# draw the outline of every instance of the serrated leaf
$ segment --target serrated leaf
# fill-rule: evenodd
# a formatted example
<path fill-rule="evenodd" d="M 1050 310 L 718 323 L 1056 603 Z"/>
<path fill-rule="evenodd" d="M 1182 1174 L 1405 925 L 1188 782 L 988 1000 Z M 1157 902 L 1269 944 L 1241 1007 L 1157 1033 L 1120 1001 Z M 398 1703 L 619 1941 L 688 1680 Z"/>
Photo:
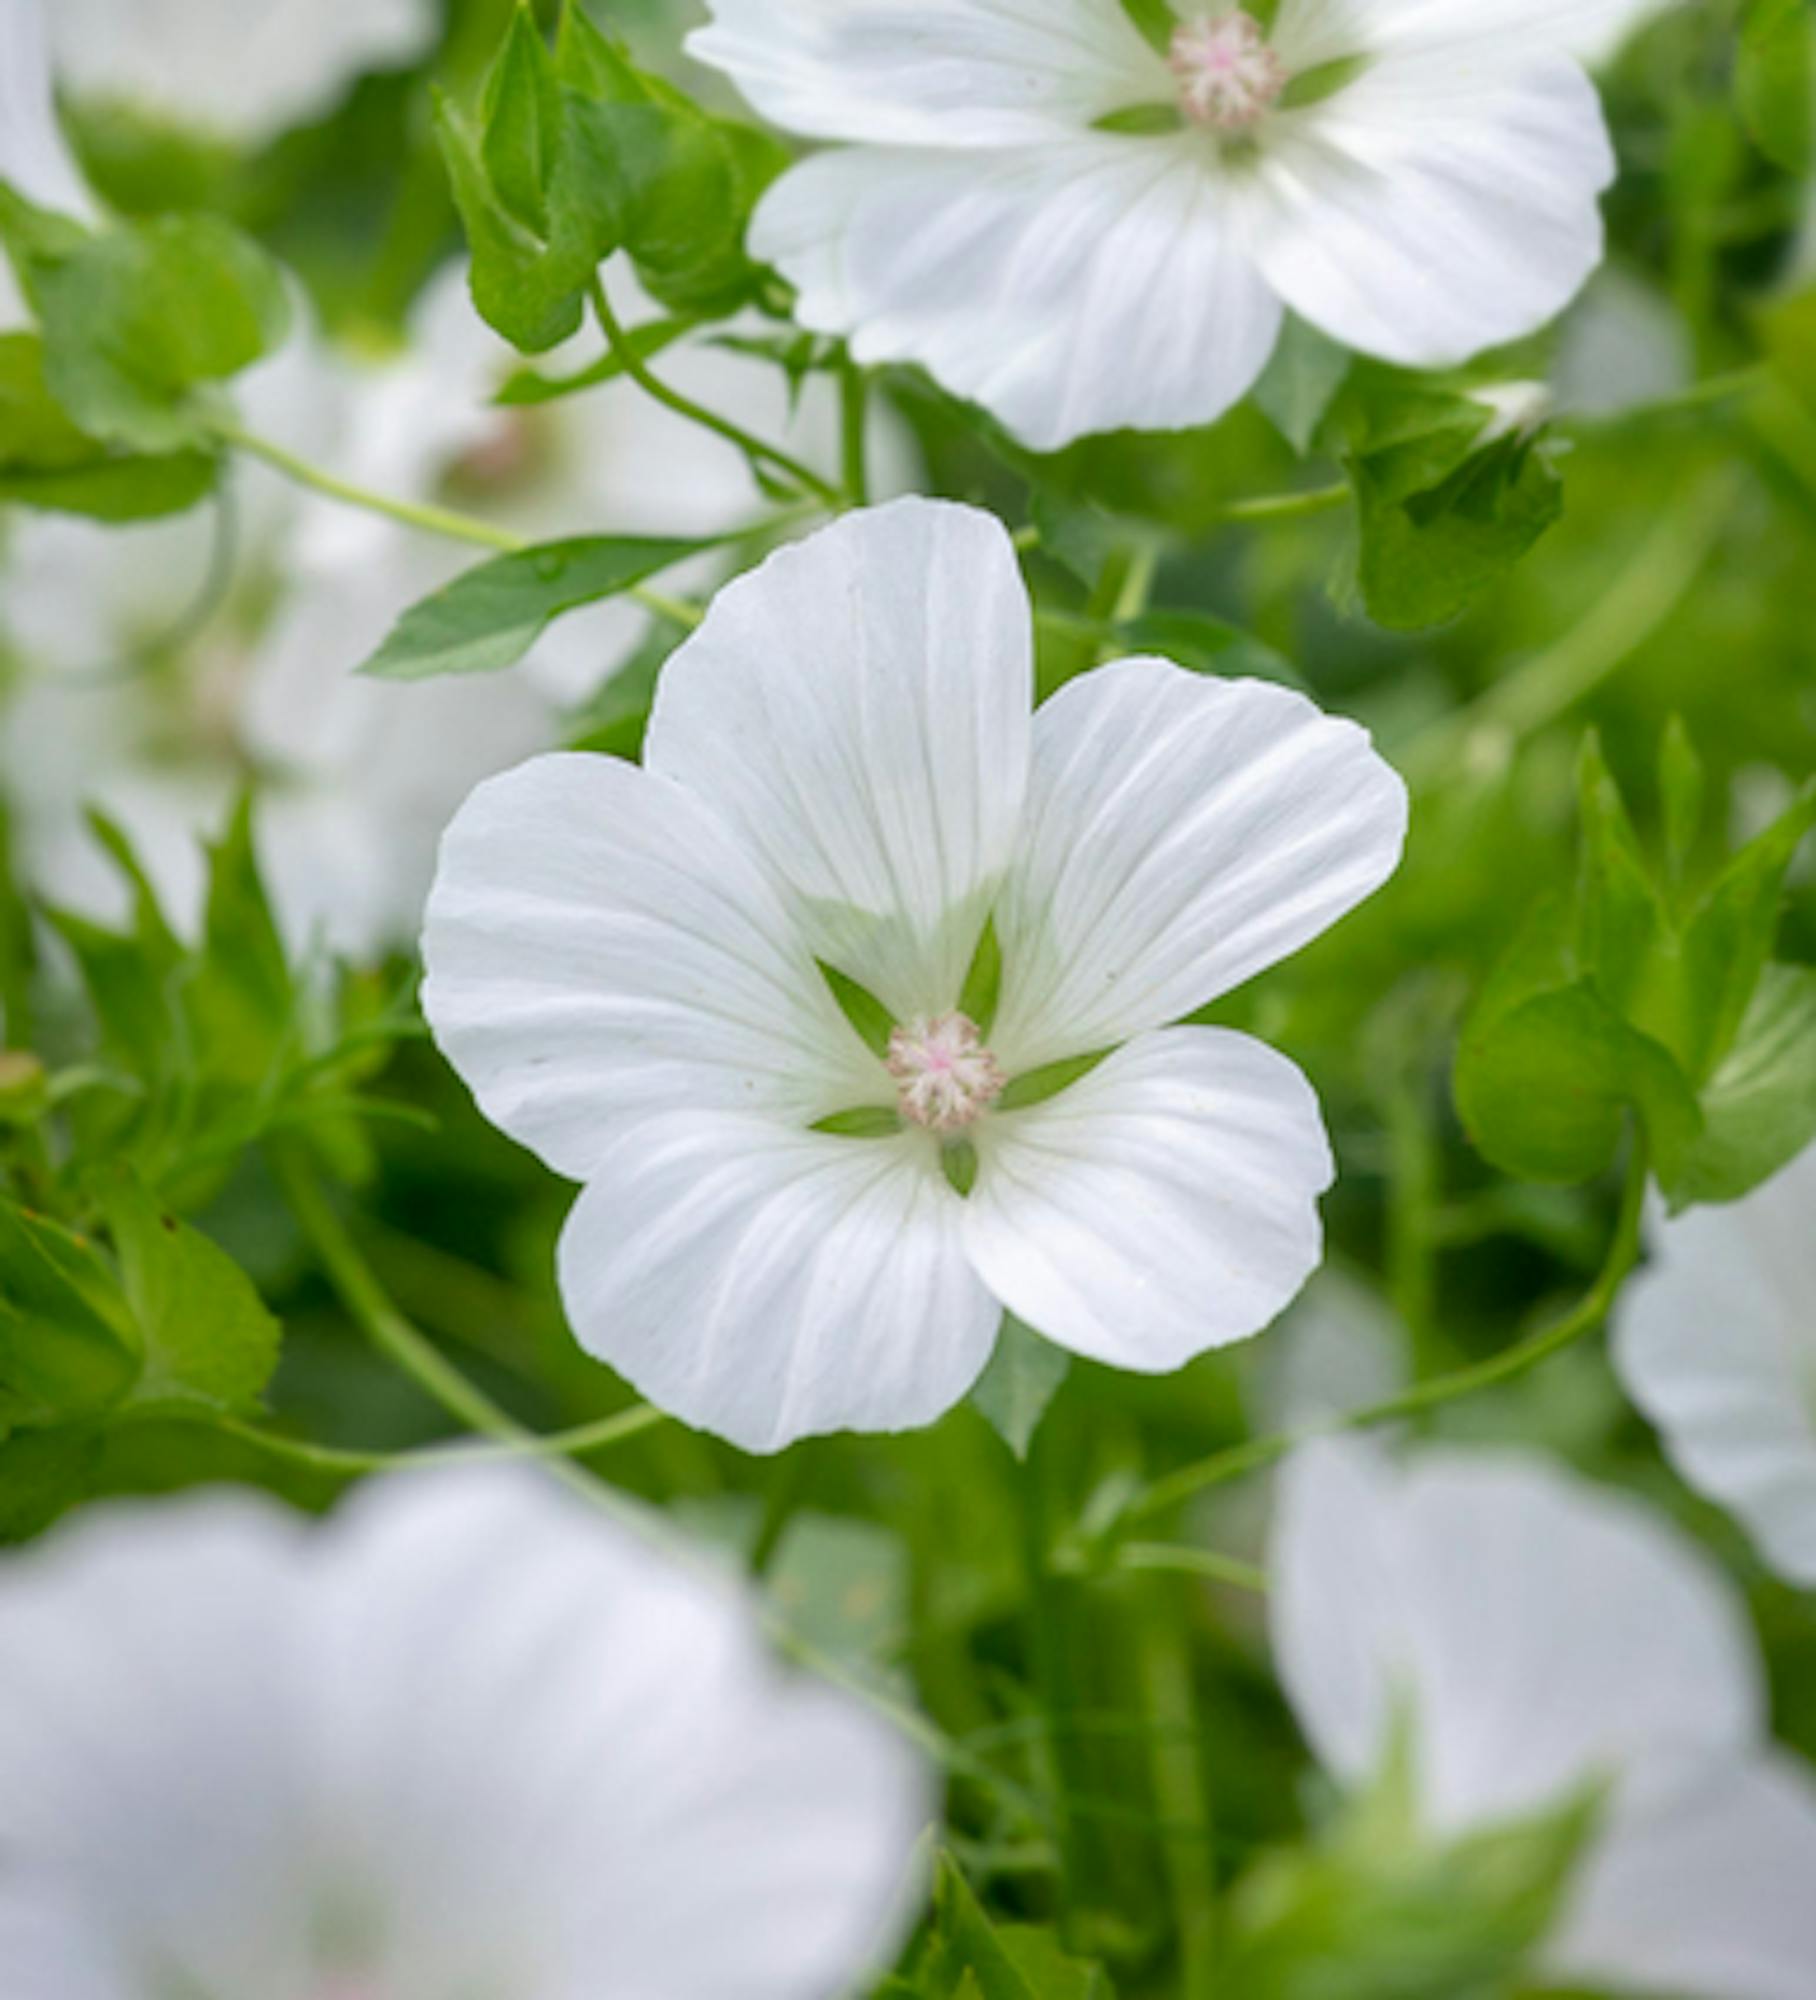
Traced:
<path fill-rule="evenodd" d="M 1665 1189 L 1675 1205 L 1734 1202 L 1774 1175 L 1816 1141 L 1816 970 L 1778 966 L 1766 969 L 1734 1043 L 1700 1097 L 1705 1130 Z"/>
<path fill-rule="evenodd" d="M 161 1208 L 131 1171 L 118 1167 L 99 1179 L 96 1192 L 120 1258 L 126 1297 L 139 1328 L 144 1348 L 144 1369 L 134 1393 L 134 1402 L 199 1404 L 218 1411 L 235 1412 L 254 1407 L 279 1359 L 280 1329 L 248 1277 L 224 1250 L 186 1223 Z"/>
<path fill-rule="evenodd" d="M 123 1397 L 139 1373 L 140 1356 L 133 1318 L 112 1270 L 92 1244 L 47 1219 L 0 1200 L 0 1427 L 53 1424 L 101 1411 Z"/>
<path fill-rule="evenodd" d="M 412 680 L 501 670 L 523 658 L 550 623 L 566 613 L 620 593 L 675 564 L 724 545 L 726 538 L 684 539 L 590 536 L 538 546 L 494 559 L 468 571 L 406 612 L 379 650 L 358 671 L 379 679 Z"/>
<path fill-rule="evenodd" d="M 205 214 L 167 215 L 93 234 L 46 214 L 0 183 L 0 229 L 44 332 L 45 378 L 56 401 L 80 429 L 94 438 L 152 455 L 179 451 L 207 440 L 211 423 L 195 392 L 241 372 L 279 344 L 289 325 L 289 302 L 279 269 L 257 245 L 219 217 Z"/>
<path fill-rule="evenodd" d="M 1040 1422 L 1071 1369 L 1072 1357 L 1013 1316 L 1005 1315 L 995 1350 L 981 1377 L 972 1389 L 970 1399 L 1018 1460 L 1025 1460 Z"/>

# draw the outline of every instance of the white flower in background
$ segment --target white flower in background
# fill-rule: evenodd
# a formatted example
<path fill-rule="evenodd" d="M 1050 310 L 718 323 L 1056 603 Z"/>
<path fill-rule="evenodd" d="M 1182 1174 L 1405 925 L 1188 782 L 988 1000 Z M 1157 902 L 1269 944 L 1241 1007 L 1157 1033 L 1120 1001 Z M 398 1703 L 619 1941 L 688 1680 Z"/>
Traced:
<path fill-rule="evenodd" d="M 53 60 L 61 87 L 73 97 L 103 108 L 118 107 L 239 144 L 258 144 L 331 111 L 363 72 L 411 65 L 430 52 L 440 28 L 436 0 L 238 0 L 53 0 L 49 10 Z"/>
<path fill-rule="evenodd" d="M 1687 322 L 1665 292 L 1646 279 L 1610 264 L 1597 274 L 1561 326 L 1552 371 L 1552 385 L 1560 413 L 1611 416 L 1670 399 L 1691 385 L 1696 375 L 1694 344 Z"/>
<path fill-rule="evenodd" d="M 543 758 L 480 788 L 449 829 L 425 931 L 425 1010 L 442 1047 L 494 1122 L 584 1189 L 562 1238 L 562 1291 L 579 1339 L 665 1408 L 752 1449 L 837 1429 L 902 1430 L 956 1403 L 989 1358 L 1004 1306 L 1063 1347 L 1114 1364 L 1157 1373 L 1266 1325 L 1297 1291 L 1322 1254 L 1316 1201 L 1333 1169 L 1313 1094 L 1291 1063 L 1244 1035 L 1172 1024 L 1308 942 L 1387 879 L 1405 835 L 1405 790 L 1358 729 L 1277 686 L 1199 678 L 1159 660 L 1128 660 L 1074 680 L 1031 718 L 1031 609 L 1007 534 L 993 517 L 947 503 L 907 501 L 848 516 L 728 587 L 661 675 L 642 768 L 604 757 Z M 816 960 L 862 986 L 896 1024 L 886 1057 L 850 1026 Z M 964 1019 L 968 972 L 989 922 L 1001 949 L 1000 1001 Z M 1106 1050 L 1107 1061 L 1039 1104 L 1017 1108 L 1016 1080 Z M 877 1137 L 814 1128 L 860 1109 L 876 1113 Z M 977 1167 L 968 1197 L 947 1176 L 954 1142 Z"/>
<path fill-rule="evenodd" d="M 1688 1483 L 1731 1510 L 1747 1525 L 1769 1564 L 1794 1582 L 1816 1588 L 1816 1236 L 1816 1148 L 1736 1204 L 1655 1217 L 1650 1232 L 1652 1262 L 1630 1283 L 1617 1308 L 1613 1353 L 1628 1393 L 1658 1428 L 1666 1451 Z"/>
<path fill-rule="evenodd" d="M 43 206 L 85 218 L 92 212 L 92 202 L 58 124 L 49 65 L 43 0 L 7 0 L 0 8 L 0 177 L 29 199 Z M 0 252 L 0 332 L 31 324 L 31 314 L 19 291 L 9 260 Z"/>
<path fill-rule="evenodd" d="M 1588 1787 L 1609 1787 L 1599 1824 L 1542 1963 L 1555 1980 L 1626 1991 L 1693 1992 L 1709 2000 L 1808 2000 L 1816 1950 L 1816 1788 L 1807 1769 L 1768 1745 L 1762 1672 L 1740 1605 L 1717 1572 L 1638 1505 L 1515 1454 L 1426 1453 L 1398 1471 L 1364 1447 L 1324 1443 L 1298 1455 L 1284 1472 L 1274 1548 L 1271 1611 L 1277 1666 L 1319 1760 L 1346 1785 L 1377 1778 L 1397 1728 L 1407 1726 L 1423 1810 L 1434 1837 L 1451 1838 L 1569 1804 Z"/>
<path fill-rule="evenodd" d="M 7 2000 L 599 2000 L 836 2000 L 888 1958 L 910 1889 L 911 1849 L 932 1807 L 926 1779 L 901 1741 L 851 1701 L 772 1667 L 742 1598 L 645 1548 L 552 1482 L 471 1470 L 397 1478 L 358 1495 L 323 1529 L 252 1496 L 217 1494 L 91 1514 L 29 1552 L 0 1558 L 0 1963 Z"/>
<path fill-rule="evenodd" d="M 1260 1352 L 1246 1399 L 1258 1435 L 1328 1424 L 1394 1397 L 1410 1384 L 1411 1344 L 1406 1327 L 1379 1293 L 1338 1269 L 1327 1267 L 1318 1274 Z"/>
<path fill-rule="evenodd" d="M 794 167 L 762 201 L 751 248 L 796 284 L 802 325 L 848 337 L 861 362 L 916 361 L 1039 449 L 1112 428 L 1172 429 L 1208 423 L 1242 397 L 1267 365 L 1287 308 L 1347 345 L 1402 366 L 1441 367 L 1534 331 L 1565 307 L 1603 255 L 1598 197 L 1615 170 L 1599 102 L 1578 58 L 1634 10 L 1570 0 L 1282 0 L 1272 29 L 1229 7 L 1183 8 L 1169 59 L 1142 37 L 1116 0 L 709 0 L 714 22 L 689 39 L 690 52 L 728 72 L 759 111 L 789 130 L 845 144 Z"/>

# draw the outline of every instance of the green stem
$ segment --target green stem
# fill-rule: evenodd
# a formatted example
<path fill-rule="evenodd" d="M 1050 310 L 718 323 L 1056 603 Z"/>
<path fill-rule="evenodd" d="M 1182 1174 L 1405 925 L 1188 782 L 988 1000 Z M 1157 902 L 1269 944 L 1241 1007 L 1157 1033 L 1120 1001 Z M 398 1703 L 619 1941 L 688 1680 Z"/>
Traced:
<path fill-rule="evenodd" d="M 625 374 L 650 397 L 681 418 L 722 437 L 749 458 L 768 463 L 833 508 L 843 508 L 847 497 L 798 458 L 764 441 L 668 385 L 652 371 L 613 312 L 602 281 L 595 277 L 588 293 L 603 335 Z"/>
<path fill-rule="evenodd" d="M 1112 1533 L 1123 1533 L 1168 1512 L 1203 1491 L 1278 1462 L 1301 1445 L 1331 1435 L 1358 1431 L 1421 1415 L 1516 1378 L 1600 1328 L 1638 1259 L 1649 1165 L 1645 1146 L 1635 1141 L 1618 1221 L 1602 1271 L 1580 1302 L 1560 1320 L 1484 1362 L 1417 1384 L 1403 1393 L 1330 1422 L 1255 1439 L 1185 1467 L 1155 1482 L 1124 1512 Z"/>
<path fill-rule="evenodd" d="M 1146 1706 L 1155 1726 L 1149 1753 L 1150 1772 L 1162 1842 L 1162 1858 L 1177 1937 L 1180 2000 L 1210 2000 L 1217 1990 L 1220 1949 L 1220 1896 L 1209 1763 L 1195 1734 L 1196 1714 L 1188 1633 L 1169 1605 L 1139 1622 L 1138 1661 Z"/>
<path fill-rule="evenodd" d="M 406 501 L 361 487 L 306 460 L 270 440 L 231 425 L 221 425 L 215 433 L 222 441 L 266 464 L 296 484 L 351 507 L 389 519 L 427 533 L 501 554 L 519 554 L 532 544 L 519 534 L 466 513 L 438 506 Z M 624 593 L 652 612 L 689 631 L 699 625 L 703 615 L 696 606 L 641 585 L 632 585 Z"/>
<path fill-rule="evenodd" d="M 1215 1551 L 1197 1547 L 1149 1543 L 1127 1543 L 1116 1552 L 1116 1567 L 1127 1571 L 1169 1573 L 1197 1577 L 1259 1595 L 1265 1595 L 1270 1585 L 1264 1569 Z"/>
<path fill-rule="evenodd" d="M 270 1163 L 281 1190 L 348 1314 L 370 1341 L 455 1419 L 506 1449 L 498 1455 L 521 1456 L 543 1444 L 455 1368 L 393 1305 L 306 1161 L 291 1150 L 273 1147 Z M 757 1613 L 770 1640 L 800 1668 L 847 1691 L 889 1722 L 947 1770 L 987 1786 L 1035 1825 L 1045 1824 L 1043 1804 L 919 1714 L 795 1632 L 771 1597 L 757 1597 Z M 553 1474 L 671 1558 L 723 1588 L 722 1572 L 673 1537 L 654 1509 L 613 1487 L 563 1455 L 552 1463 Z"/>
<path fill-rule="evenodd" d="M 1222 509 L 1218 518 L 1224 524 L 1268 523 L 1314 516 L 1341 508 L 1350 501 L 1352 490 L 1347 481 L 1299 492 L 1262 496 L 1234 502 Z"/>
<path fill-rule="evenodd" d="M 847 356 L 840 367 L 842 477 L 847 492 L 854 504 L 867 507 L 871 498 L 868 457 L 868 416 L 869 380 L 864 371 Z"/>

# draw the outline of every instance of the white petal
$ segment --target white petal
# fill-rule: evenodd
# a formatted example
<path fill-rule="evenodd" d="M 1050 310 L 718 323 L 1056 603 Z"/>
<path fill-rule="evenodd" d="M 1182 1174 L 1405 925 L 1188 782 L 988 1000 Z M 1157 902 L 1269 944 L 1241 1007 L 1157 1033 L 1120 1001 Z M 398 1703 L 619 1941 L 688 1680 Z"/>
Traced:
<path fill-rule="evenodd" d="M 310 1916 L 296 1890 L 307 1856 L 306 1750 L 300 1720 L 300 1616 L 295 1573 L 301 1522 L 241 1496 L 206 1495 L 146 1510 L 99 1509 L 0 1566 L 0 1854 L 48 1874 L 82 1906 L 104 1917 L 104 1935 L 139 1965 L 163 1960 L 178 1990 L 249 1994 L 291 1992 Z"/>
<path fill-rule="evenodd" d="M 1134 28 L 1117 0 L 857 0 L 709 0 L 712 23 L 688 37 L 688 53 L 727 72 L 762 115 L 784 128 L 821 138 L 948 148 L 1023 143 L 1090 126 L 1101 116 L 1128 106 L 1171 100 L 1174 87 L 1163 61 Z"/>
<path fill-rule="evenodd" d="M 1078 139 L 987 154 L 881 147 L 820 155 L 791 170 L 764 196 L 752 228 L 753 254 L 778 266 L 799 289 L 798 319 L 818 331 L 849 336 L 860 361 L 918 361 L 952 393 L 977 401 L 1032 448 L 1051 450 L 1085 434 L 1126 428 L 1168 430 L 1208 424 L 1238 400 L 1259 376 L 1278 336 L 1282 309 L 1256 272 L 1235 206 L 1237 190 L 1189 141 L 1093 134 Z"/>
<path fill-rule="evenodd" d="M 1275 33 L 1276 46 L 1295 69 L 1375 51 L 1425 47 L 1476 48 L 1515 65 L 1536 53 L 1561 52 L 1590 65 L 1612 58 L 1624 41 L 1682 0 L 1283 0 Z"/>
<path fill-rule="evenodd" d="M 1715 1774 L 1658 1813 L 1617 1825 L 1597 1848 L 1562 1928 L 1545 1953 L 1548 1966 L 1571 1980 L 1638 1992 L 1707 1994 L 1721 2000 L 1808 2000 L 1816 1954 L 1816 1789 L 1807 1768 L 1787 1757 L 1771 1756 Z"/>
<path fill-rule="evenodd" d="M 107 1935 L 104 1917 L 61 1892 L 54 1884 L 23 1873 L 15 1863 L 0 1886 L 0 1965 L 5 1967 L 11 1992 L 30 2000 L 142 2000 L 142 1988 L 116 1941 Z"/>
<path fill-rule="evenodd" d="M 1325 1444 L 1297 1456 L 1284 1476 L 1275 1543 L 1274 1645 L 1284 1685 L 1318 1753 L 1346 1780 L 1369 1778 L 1388 1743 L 1397 1689 L 1410 1699 L 1427 1810 L 1437 1831 L 1458 1831 L 1554 1804 L 1596 1779 L 1620 1780 L 1623 1806 L 1635 1806 L 1754 1743 L 1763 1725 L 1760 1674 L 1743 1614 L 1724 1579 L 1637 1504 L 1508 1453 L 1425 1454 L 1399 1475 L 1371 1465 L 1362 1447 Z"/>
<path fill-rule="evenodd" d="M 1005 974 L 992 1045 L 1012 1073 L 1099 1049 L 1184 1016 L 1308 943 L 1382 884 L 1397 865 L 1408 817 L 1405 787 L 1357 725 L 1326 716 L 1302 696 L 1273 685 L 1196 676 L 1161 661 L 1124 661 L 1079 677 L 1045 704 L 1036 719 L 1034 769 L 1022 852 L 996 913 Z"/>
<path fill-rule="evenodd" d="M 888 1101 L 888 1078 L 845 1021 L 778 899 L 726 826 L 677 784 L 612 758 L 566 754 L 541 757 L 477 788 L 448 829 L 425 923 L 423 1007 L 438 1043 L 492 1121 L 567 1177 L 586 1180 L 633 1115 L 671 1108 L 773 1112 L 804 1126 L 839 1109 Z"/>
<path fill-rule="evenodd" d="M 0 176 L 34 203 L 86 219 L 93 214 L 93 203 L 58 124 L 47 43 L 45 0 L 9 0 L 0 14 Z M 0 269 L 7 265 L 0 254 Z"/>
<path fill-rule="evenodd" d="M 361 1844 L 343 1863 L 391 1885 L 395 1991 L 495 1990 L 557 2000 L 583 1994 L 660 1993 L 682 2000 L 798 2000 L 853 1988 L 888 1937 L 913 1845 L 932 1807 L 925 1773 L 894 1734 L 843 1699 L 777 1674 L 764 1654 L 749 1603 L 733 1585 L 653 1549 L 544 1475 L 470 1468 L 368 1487 L 336 1521 L 329 1560 L 321 1566 L 313 1670 L 323 1708 L 324 1774 Z"/>
<path fill-rule="evenodd" d="M 1009 1309 L 1052 1341 L 1097 1360 L 1154 1374 L 1176 1369 L 1197 1354 L 1256 1332 L 1280 1314 L 1316 1266 L 1323 1250 L 1317 1198 L 1330 1184 L 1334 1169 L 1314 1094 L 1293 1064 L 1256 1041 L 1220 1030 L 1183 1028 L 1143 1036 L 1041 1106 L 988 1118 L 974 1133 L 981 1167 L 965 1216 L 965 1248 L 984 1280 Z"/>
<path fill-rule="evenodd" d="M 1769 1562 L 1791 1581 L 1816 1587 L 1816 1322 L 1810 1307 L 1816 1293 L 1816 1148 L 1732 1207 L 1695 1209 L 1652 1230 L 1654 1261 L 1630 1285 L 1618 1305 L 1613 1354 L 1627 1390 L 1659 1430 L 1672 1459 L 1690 1485 L 1730 1508 L 1747 1524 Z"/>
<path fill-rule="evenodd" d="M 902 1431 L 928 1423 L 956 1403 L 984 1368 L 1001 1313 L 966 1265 L 960 1246 L 962 1204 L 939 1172 L 927 1134 L 861 1141 L 724 1116 L 675 1116 L 636 1127 L 597 1166 L 564 1231 L 559 1259 L 562 1294 L 579 1341 L 665 1409 L 750 1451 L 775 1451 L 799 1437 L 841 1430 Z"/>
<path fill-rule="evenodd" d="M 1563 309 L 1602 259 L 1603 231 L 1597 197 L 1613 178 L 1614 160 L 1595 90 L 1569 57 L 1541 54 L 1517 65 L 1487 62 L 1462 49 L 1384 55 L 1329 99 L 1271 122 L 1246 192 L 1254 255 L 1269 284 L 1299 315 L 1350 347 L 1414 368 L 1447 365 L 1535 331 Z"/>
<path fill-rule="evenodd" d="M 322 5 L 320 0 L 268 0 L 252 11 L 238 0 L 54 0 L 51 25 L 59 78 L 77 95 L 130 106 L 243 143 L 255 143 L 331 108 L 363 70 L 412 62 L 430 48 L 439 24 L 431 0 L 360 0 L 359 6 Z"/>
<path fill-rule="evenodd" d="M 644 766 L 705 800 L 783 890 L 815 954 L 860 982 L 900 1019 L 954 1007 L 1015 838 L 1026 781 L 1032 696 L 1032 627 L 1027 595 L 1007 534 L 992 515 L 946 503 L 906 500 L 850 516 L 780 553 L 718 595 L 702 627 L 664 667 L 646 741 Z"/>

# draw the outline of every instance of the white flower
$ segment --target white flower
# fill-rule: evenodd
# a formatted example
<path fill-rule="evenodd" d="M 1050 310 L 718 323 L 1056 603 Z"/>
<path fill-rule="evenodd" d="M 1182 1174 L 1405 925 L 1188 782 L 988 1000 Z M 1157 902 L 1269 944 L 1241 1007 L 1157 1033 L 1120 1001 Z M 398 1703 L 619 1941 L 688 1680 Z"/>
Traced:
<path fill-rule="evenodd" d="M 0 9 L 0 178 L 39 205 L 85 218 L 92 213 L 92 201 L 58 124 L 49 60 L 43 0 L 8 0 Z M 31 319 L 6 256 L 0 252 L 0 331 L 29 324 Z"/>
<path fill-rule="evenodd" d="M 1741 1607 L 1720 1576 L 1636 1504 L 1514 1455 L 1426 1453 L 1398 1472 L 1360 1446 L 1322 1444 L 1288 1463 L 1275 1539 L 1272 1620 L 1277 1663 L 1290 1699 L 1322 1763 L 1346 1784 L 1376 1777 L 1402 1715 L 1408 1720 L 1423 1807 L 1432 1833 L 1451 1837 L 1568 1803 L 1587 1786 L 1610 1786 L 1605 1813 L 1542 1958 L 1553 1978 L 1624 1991 L 1694 1992 L 1711 2000 L 1807 2000 L 1816 1952 L 1816 1789 L 1806 1768 L 1767 1746 L 1763 1676 Z"/>
<path fill-rule="evenodd" d="M 760 112 L 793 131 L 846 144 L 797 165 L 764 197 L 751 247 L 797 285 L 802 325 L 848 337 L 860 361 L 919 361 L 948 389 L 979 402 L 1037 449 L 1116 428 L 1172 429 L 1208 423 L 1240 399 L 1264 369 L 1288 308 L 1348 345 L 1403 366 L 1443 366 L 1534 331 L 1567 304 L 1603 254 L 1598 197 L 1615 170 L 1599 103 L 1577 57 L 1631 8 L 1551 0 L 1282 0 L 1271 32 L 1216 0 L 1183 12 L 1168 61 L 1134 27 L 1116 0 L 709 0 L 714 22 L 690 38 L 690 51 L 729 73 Z"/>
<path fill-rule="evenodd" d="M 412 64 L 429 51 L 439 29 L 435 0 L 261 0 L 249 7 L 244 0 L 54 0 L 49 13 L 54 61 L 59 80 L 72 95 L 104 107 L 120 106 L 236 143 L 258 144 L 293 126 L 328 113 L 363 72 Z"/>
<path fill-rule="evenodd" d="M 562 1290 L 580 1341 L 668 1409 L 753 1449 L 836 1428 L 899 1430 L 931 1420 L 961 1397 L 988 1359 L 1004 1306 L 1075 1353 L 1156 1373 L 1261 1328 L 1288 1302 L 1321 1255 L 1316 1201 L 1332 1169 L 1313 1094 L 1292 1064 L 1246 1036 L 1173 1023 L 1309 941 L 1388 877 L 1404 838 L 1405 792 L 1360 731 L 1277 686 L 1199 678 L 1158 660 L 1129 660 L 1074 680 L 1032 718 L 1030 607 L 1007 535 L 993 517 L 946 503 L 907 501 L 845 518 L 730 586 L 662 672 L 641 769 L 599 756 L 544 758 L 481 788 L 450 827 L 426 925 L 424 1005 L 439 1042 L 493 1121 L 584 1188 L 561 1243 Z M 896 1024 L 887 1055 L 849 1026 L 815 960 L 862 986 Z M 968 973 L 989 921 L 1003 955 L 999 1004 L 961 1023 Z M 1017 1108 L 1015 1081 L 1063 1060 L 1108 1052 L 1100 1066 L 1036 1106 Z M 961 1198 L 942 1165 L 947 1142 L 969 1146 L 977 1183 Z M 882 1137 L 814 1129 L 830 1117 L 875 1108 Z"/>
<path fill-rule="evenodd" d="M 1617 1310 L 1613 1351 L 1617 1368 L 1632 1398 L 1658 1427 L 1667 1451 L 1687 1482 L 1739 1515 L 1774 1569 L 1806 1587 L 1816 1587 L 1816 1261 L 1816 1148 L 1733 1206 L 1697 1208 L 1675 1218 L 1655 1217 L 1651 1230 L 1652 1263 L 1628 1287 Z"/>
<path fill-rule="evenodd" d="M 827 2000 L 852 1990 L 891 1947 L 908 1888 L 910 1849 L 931 1808 L 924 1776 L 899 1740 L 843 1696 L 776 1673 L 736 1592 L 657 1556 L 551 1482 L 471 1469 L 393 1479 L 354 1498 L 325 1530 L 251 1496 L 219 1494 L 97 1513 L 0 1567 L 0 1980 L 12 2000 L 595 2000 Z"/>

